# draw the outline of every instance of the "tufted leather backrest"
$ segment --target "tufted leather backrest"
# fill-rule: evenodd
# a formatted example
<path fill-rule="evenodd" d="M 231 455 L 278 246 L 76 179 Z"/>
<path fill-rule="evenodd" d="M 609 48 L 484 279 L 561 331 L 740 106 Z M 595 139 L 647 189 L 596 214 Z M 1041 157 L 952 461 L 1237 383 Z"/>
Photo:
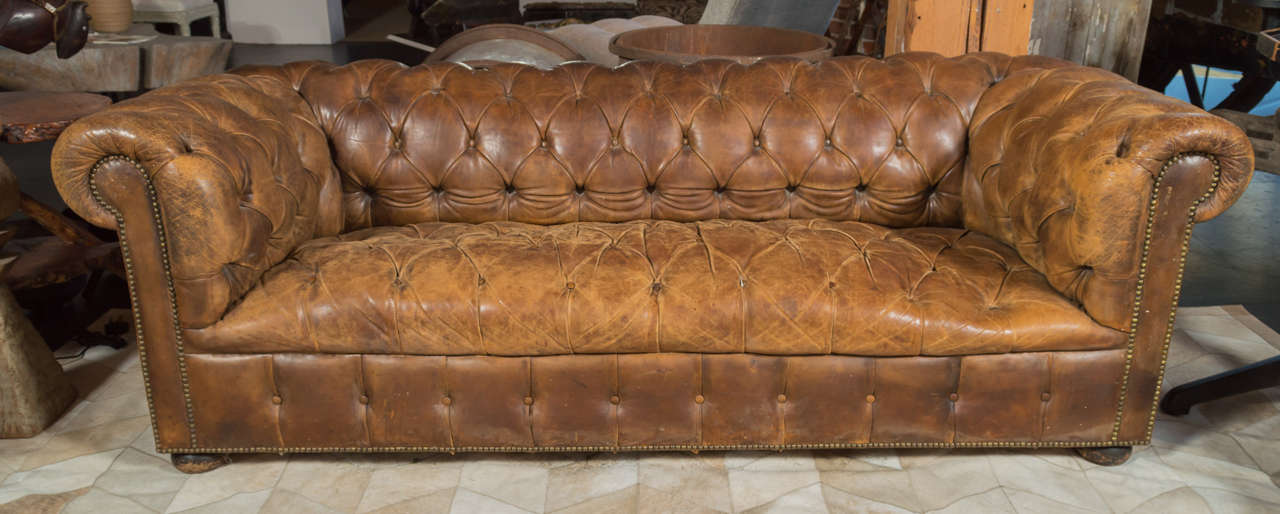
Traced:
<path fill-rule="evenodd" d="M 407 68 L 391 61 L 362 61 L 342 66 L 318 63 L 240 70 L 242 74 L 276 76 L 296 89 L 312 107 L 342 176 L 345 229 L 435 221 L 477 222 L 503 220 L 543 224 L 588 221 L 818 218 L 865 221 L 890 226 L 957 226 L 962 223 L 961 196 L 969 124 L 978 101 L 989 86 L 1011 71 L 1060 61 L 982 53 L 947 59 L 934 54 L 903 54 L 881 61 L 863 57 L 837 58 L 815 65 L 797 60 L 768 60 L 746 67 L 725 61 L 706 61 L 685 67 L 639 61 L 613 69 L 577 63 L 546 71 L 515 64 L 477 70 L 446 62 Z"/>

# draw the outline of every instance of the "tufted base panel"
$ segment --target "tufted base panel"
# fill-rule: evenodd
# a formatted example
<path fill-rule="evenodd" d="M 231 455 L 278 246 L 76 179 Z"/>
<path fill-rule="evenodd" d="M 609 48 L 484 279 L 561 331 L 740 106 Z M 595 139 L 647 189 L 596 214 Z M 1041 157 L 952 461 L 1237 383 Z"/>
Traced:
<path fill-rule="evenodd" d="M 582 355 L 541 357 L 338 355 L 311 354 L 191 355 L 186 357 L 195 434 L 191 447 L 159 444 L 163 452 L 363 451 L 539 451 L 898 446 L 1091 446 L 1108 440 L 1115 418 L 1124 350 L 937 357 L 875 358 L 840 356 L 764 356 L 748 354 L 704 354 Z"/>
<path fill-rule="evenodd" d="M 955 228 L 892 228 L 852 221 L 801 220 L 747 221 L 715 220 L 698 222 L 644 221 L 543 226 L 508 222 L 478 224 L 424 223 L 401 227 L 378 227 L 306 243 L 268 273 L 222 320 L 207 328 L 186 331 L 189 351 L 215 353 L 317 352 L 347 354 L 485 355 L 519 356 L 666 352 L 789 355 L 835 354 L 869 356 L 962 355 L 1011 352 L 1114 349 L 1125 346 L 1127 334 L 1098 324 L 1020 258 L 1014 250 L 984 235 Z"/>

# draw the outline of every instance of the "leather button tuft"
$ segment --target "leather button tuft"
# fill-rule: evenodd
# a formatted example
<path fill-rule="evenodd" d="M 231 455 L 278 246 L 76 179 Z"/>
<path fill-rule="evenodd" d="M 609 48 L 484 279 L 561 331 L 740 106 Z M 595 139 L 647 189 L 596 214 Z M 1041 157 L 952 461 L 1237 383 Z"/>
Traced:
<path fill-rule="evenodd" d="M 866 402 L 869 403 L 873 403 L 876 401 L 876 397 L 874 394 L 870 394 L 866 396 Z"/>
<path fill-rule="evenodd" d="M 282 397 L 278 395 L 273 395 L 271 399 L 272 403 L 278 405 L 282 404 Z"/>
<path fill-rule="evenodd" d="M 897 147 L 904 147 L 904 143 L 903 138 L 899 137 L 896 139 L 896 143 L 895 143 Z"/>
<path fill-rule="evenodd" d="M 448 406 L 452 405 L 453 402 L 451 397 L 449 396 L 444 396 L 441 401 L 442 405 Z"/>
<path fill-rule="evenodd" d="M 779 394 L 777 397 L 777 401 L 780 403 L 786 403 L 787 401 L 787 396 L 784 394 Z"/>
<path fill-rule="evenodd" d="M 612 395 L 609 400 L 611 404 L 612 404 L 616 405 L 620 403 L 620 397 L 617 395 Z"/>
<path fill-rule="evenodd" d="M 366 404 L 366 406 L 369 402 L 369 399 L 367 395 L 361 395 L 358 400 L 360 404 Z"/>
<path fill-rule="evenodd" d="M 696 395 L 694 399 L 695 403 L 699 404 L 703 403 L 705 399 L 703 395 L 699 394 L 700 395 Z"/>
<path fill-rule="evenodd" d="M 1046 402 L 1050 400 L 1050 393 L 1046 392 L 1041 394 L 1041 400 Z"/>
<path fill-rule="evenodd" d="M 954 402 L 958 401 L 958 397 L 959 398 L 957 393 L 951 393 L 949 396 L 950 401 Z"/>
<path fill-rule="evenodd" d="M 759 138 L 755 138 L 753 143 L 755 147 L 760 147 L 761 145 L 761 141 Z"/>
<path fill-rule="evenodd" d="M 528 396 L 524 397 L 523 402 L 526 405 L 532 405 L 534 402 L 534 398 L 531 396 Z"/>
<path fill-rule="evenodd" d="M 574 290 L 576 286 L 574 282 L 567 282 L 564 287 L 568 290 Z"/>

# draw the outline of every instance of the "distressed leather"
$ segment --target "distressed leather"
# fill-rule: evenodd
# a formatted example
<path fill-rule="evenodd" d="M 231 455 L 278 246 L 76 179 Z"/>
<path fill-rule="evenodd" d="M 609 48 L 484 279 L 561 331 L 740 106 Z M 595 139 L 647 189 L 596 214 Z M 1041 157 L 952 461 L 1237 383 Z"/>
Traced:
<path fill-rule="evenodd" d="M 836 354 L 874 356 L 958 355 L 1031 351 L 1108 349 L 1124 346 L 1126 334 L 1097 324 L 1006 246 L 980 234 L 953 228 L 891 229 L 866 223 L 818 220 L 732 221 L 583 223 L 542 226 L 504 222 L 473 224 L 429 222 L 400 227 L 378 227 L 306 243 L 274 269 L 224 319 L 209 328 L 189 331 L 189 351 L 251 353 L 300 352 L 378 354 L 531 356 L 594 353 L 748 353 L 782 355 Z"/>
<path fill-rule="evenodd" d="M 914 52 L 885 59 L 839 58 L 816 64 L 780 59 L 743 66 L 712 60 L 685 67 L 639 62 L 612 69 L 580 63 L 545 71 L 510 64 L 481 70 L 445 63 L 407 67 L 386 61 L 248 68 L 150 92 L 78 121 L 54 146 L 54 180 L 70 207 L 98 226 L 118 228 L 126 246 L 159 447 L 171 451 L 722 447 L 912 444 L 1130 444 L 1147 440 L 1190 224 L 1216 216 L 1242 193 L 1252 170 L 1252 153 L 1243 132 L 1223 120 L 1104 72 L 1046 58 L 975 54 L 952 58 Z M 418 402 L 444 392 L 450 403 Z"/>

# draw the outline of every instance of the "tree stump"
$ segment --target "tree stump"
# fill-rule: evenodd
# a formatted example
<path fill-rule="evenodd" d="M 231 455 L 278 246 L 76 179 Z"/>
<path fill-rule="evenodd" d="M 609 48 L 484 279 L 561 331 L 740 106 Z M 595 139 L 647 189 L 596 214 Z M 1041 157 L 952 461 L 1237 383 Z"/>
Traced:
<path fill-rule="evenodd" d="M 0 286 L 0 376 L 5 378 L 0 384 L 0 438 L 24 438 L 36 435 L 53 422 L 76 400 L 77 392 L 66 377 L 44 341 L 32 326 L 7 286 Z"/>

